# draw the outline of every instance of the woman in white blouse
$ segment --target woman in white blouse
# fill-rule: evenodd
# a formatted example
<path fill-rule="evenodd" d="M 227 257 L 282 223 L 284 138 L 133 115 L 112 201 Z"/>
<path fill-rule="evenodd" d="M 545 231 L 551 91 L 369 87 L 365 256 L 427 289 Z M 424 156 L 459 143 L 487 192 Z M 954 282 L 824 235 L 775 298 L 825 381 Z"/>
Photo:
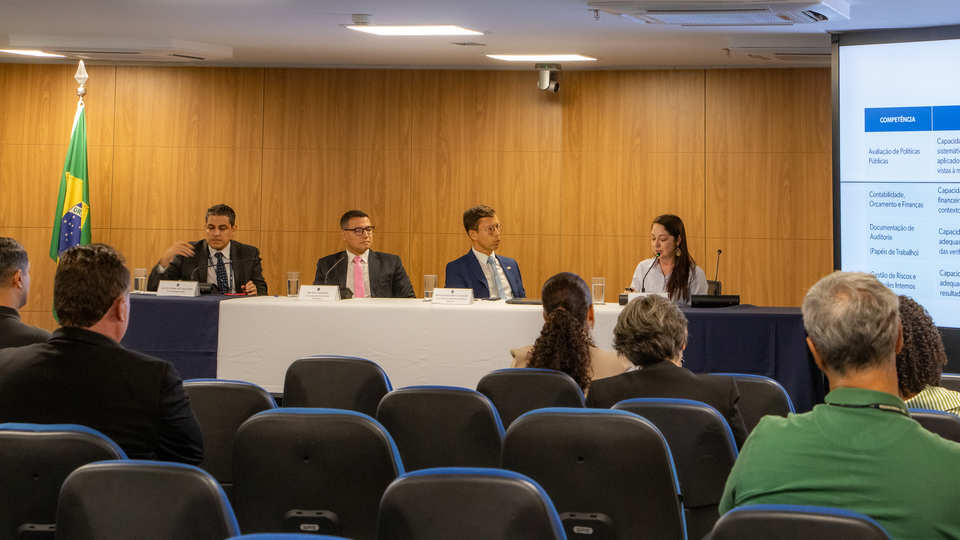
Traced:
<path fill-rule="evenodd" d="M 637 267 L 632 280 L 632 290 L 640 292 L 666 292 L 671 299 L 678 303 L 689 304 L 692 295 L 707 294 L 707 285 L 704 272 L 690 256 L 683 222 L 679 217 L 671 214 L 665 214 L 654 219 L 651 231 L 651 245 L 655 256 L 640 263 Z"/>

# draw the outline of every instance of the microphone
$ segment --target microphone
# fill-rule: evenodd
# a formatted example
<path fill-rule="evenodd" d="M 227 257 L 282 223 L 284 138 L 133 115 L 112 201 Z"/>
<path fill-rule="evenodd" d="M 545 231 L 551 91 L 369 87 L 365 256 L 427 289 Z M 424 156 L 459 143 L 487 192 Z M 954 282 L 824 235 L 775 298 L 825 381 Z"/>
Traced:
<path fill-rule="evenodd" d="M 337 267 L 339 263 L 346 259 L 346 254 L 339 259 L 328 269 L 324 276 L 323 283 L 325 285 L 327 285 L 328 277 L 332 270 Z"/>
<path fill-rule="evenodd" d="M 717 262 L 715 274 L 715 280 L 714 280 L 717 284 L 714 291 L 715 296 L 720 296 L 720 289 L 718 279 L 720 256 L 723 250 L 717 249 Z"/>
<path fill-rule="evenodd" d="M 655 260 L 648 269 L 646 273 L 645 273 L 641 282 L 641 292 L 645 292 L 645 279 L 655 265 L 657 265 L 659 261 L 660 253 L 656 253 Z"/>
<path fill-rule="evenodd" d="M 327 271 L 324 276 L 323 285 L 328 285 L 328 277 L 332 270 L 337 267 L 339 263 L 346 259 L 346 254 L 345 254 L 335 262 Z M 353 292 L 347 287 L 338 285 L 340 291 L 340 295 L 342 299 L 349 299 L 353 298 Z"/>
<path fill-rule="evenodd" d="M 238 260 L 224 261 L 224 265 L 237 264 L 237 263 L 256 262 L 262 261 L 261 257 Z M 217 266 L 217 264 L 209 264 L 211 265 L 201 266 L 196 268 L 191 272 L 189 281 L 196 281 L 195 277 L 198 271 L 202 269 L 206 269 Z"/>

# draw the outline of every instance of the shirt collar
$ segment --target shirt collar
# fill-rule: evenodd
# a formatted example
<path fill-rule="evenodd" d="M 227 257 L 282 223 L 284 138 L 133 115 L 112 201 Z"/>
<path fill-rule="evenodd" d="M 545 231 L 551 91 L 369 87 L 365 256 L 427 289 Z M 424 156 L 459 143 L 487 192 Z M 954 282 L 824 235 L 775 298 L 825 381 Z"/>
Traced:
<path fill-rule="evenodd" d="M 109 337 L 94 331 L 87 329 L 75 327 L 61 327 L 54 331 L 50 340 L 61 339 L 65 339 L 90 343 L 96 345 L 123 348 L 121 345 Z"/>
<path fill-rule="evenodd" d="M 232 241 L 230 241 L 223 249 L 218 252 L 222 253 L 225 260 L 231 260 L 230 255 Z M 213 248 L 207 243 L 210 258 L 216 261 L 216 254 L 218 251 Z"/>
<path fill-rule="evenodd" d="M 477 258 L 481 265 L 485 265 L 488 264 L 488 257 L 490 256 L 484 254 L 480 252 L 474 248 L 472 248 L 472 251 Z M 494 250 L 491 254 L 496 259 L 496 254 Z"/>
<path fill-rule="evenodd" d="M 879 404 L 897 407 L 902 409 L 905 414 L 908 408 L 904 401 L 900 397 L 884 392 L 870 390 L 859 388 L 838 388 L 831 391 L 825 398 L 825 402 L 841 405 L 852 405 L 856 406 L 865 405 Z"/>
<path fill-rule="evenodd" d="M 369 263 L 369 258 L 370 250 L 368 249 L 360 255 L 361 259 L 364 263 Z M 348 262 L 352 262 L 356 256 L 351 252 L 349 250 L 345 250 L 346 257 L 348 258 Z"/>

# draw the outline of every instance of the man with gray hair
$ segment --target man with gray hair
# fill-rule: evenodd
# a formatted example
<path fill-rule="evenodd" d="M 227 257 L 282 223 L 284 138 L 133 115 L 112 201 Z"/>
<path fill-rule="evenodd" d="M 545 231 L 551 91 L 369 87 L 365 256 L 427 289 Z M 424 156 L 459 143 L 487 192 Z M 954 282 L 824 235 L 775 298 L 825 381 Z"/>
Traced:
<path fill-rule="evenodd" d="M 760 504 L 812 505 L 842 508 L 863 513 L 880 523 L 892 537 L 898 540 L 960 538 L 960 465 L 960 444 L 948 441 L 922 428 L 911 416 L 899 395 L 895 357 L 904 343 L 897 296 L 870 274 L 835 272 L 814 284 L 803 301 L 802 310 L 809 348 L 817 364 L 829 380 L 832 391 L 810 412 L 786 417 L 766 416 L 749 436 L 728 479 L 720 506 L 721 514 L 737 506 Z"/>
<path fill-rule="evenodd" d="M 27 253 L 22 245 L 14 238 L 0 237 L 0 348 L 18 347 L 46 341 L 50 336 L 50 332 L 21 323 L 19 310 L 26 304 L 30 285 L 30 266 Z"/>

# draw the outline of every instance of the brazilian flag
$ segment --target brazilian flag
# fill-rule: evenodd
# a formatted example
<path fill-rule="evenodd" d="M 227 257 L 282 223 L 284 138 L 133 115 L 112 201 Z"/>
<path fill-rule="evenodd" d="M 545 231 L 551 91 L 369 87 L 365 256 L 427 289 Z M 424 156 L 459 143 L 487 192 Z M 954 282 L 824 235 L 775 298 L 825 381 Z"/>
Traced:
<path fill-rule="evenodd" d="M 67 152 L 61 179 L 50 250 L 50 257 L 59 263 L 59 255 L 65 250 L 78 245 L 91 244 L 91 234 L 86 132 L 84 106 L 81 100 L 74 120 L 70 143 Z"/>

